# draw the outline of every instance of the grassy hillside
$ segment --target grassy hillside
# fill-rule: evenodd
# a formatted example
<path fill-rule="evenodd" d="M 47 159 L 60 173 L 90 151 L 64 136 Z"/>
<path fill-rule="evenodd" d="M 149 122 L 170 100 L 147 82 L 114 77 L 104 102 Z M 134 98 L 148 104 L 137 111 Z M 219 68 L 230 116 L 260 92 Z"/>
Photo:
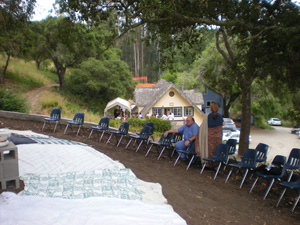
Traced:
<path fill-rule="evenodd" d="M 20 99 L 25 98 L 24 102 L 27 104 L 27 109 L 20 112 L 29 112 L 31 107 L 29 99 L 33 97 L 35 89 L 50 85 L 58 84 L 58 78 L 51 64 L 44 66 L 39 70 L 37 70 L 34 61 L 25 61 L 21 59 L 12 58 L 10 62 L 7 73 L 5 77 L 5 84 L 0 84 L 0 97 L 1 95 L 1 89 L 10 89 L 14 95 L 20 96 Z M 39 93 L 36 106 L 34 108 L 34 113 L 49 116 L 52 109 L 56 107 L 61 108 L 62 112 L 62 118 L 72 119 L 76 112 L 85 112 L 85 122 L 91 122 L 98 123 L 103 114 L 96 114 L 88 111 L 88 103 L 83 102 L 79 99 L 62 91 L 57 88 L 50 88 Z M 156 140 L 158 140 L 164 131 L 170 129 L 171 125 L 168 121 L 164 121 L 160 119 L 152 118 L 154 123 L 156 124 L 156 130 L 153 135 Z M 129 130 L 134 133 L 141 130 L 146 120 L 141 121 L 141 120 L 132 118 L 130 121 L 130 126 Z M 118 128 L 122 122 L 121 120 L 110 120 L 110 126 Z M 5 64 L 5 58 L 0 56 L 0 60 L 1 66 Z M 68 76 L 67 72 L 65 76 Z M 0 108 L 1 110 L 1 103 Z"/>
<path fill-rule="evenodd" d="M 58 83 L 58 79 L 56 74 L 49 63 L 47 66 L 42 66 L 40 70 L 37 70 L 35 63 L 32 61 L 25 61 L 21 59 L 12 58 L 9 63 L 9 66 L 6 75 L 4 76 L 5 84 L 0 84 L 0 88 L 4 88 L 12 90 L 15 94 L 19 96 L 26 97 L 30 91 L 43 86 L 48 85 L 54 84 Z M 76 112 L 80 111 L 85 113 L 85 121 L 98 123 L 100 118 L 100 117 L 104 115 L 97 115 L 93 113 L 86 110 L 86 103 L 80 102 L 80 100 L 75 100 L 74 96 L 68 96 L 54 88 L 52 88 L 47 91 L 42 92 L 39 97 L 38 106 L 36 109 L 36 114 L 49 115 L 53 107 L 60 107 L 62 110 L 62 118 L 72 118 Z M 4 66 L 6 58 L 0 55 L 0 64 Z M 31 106 L 27 104 L 29 110 Z"/>

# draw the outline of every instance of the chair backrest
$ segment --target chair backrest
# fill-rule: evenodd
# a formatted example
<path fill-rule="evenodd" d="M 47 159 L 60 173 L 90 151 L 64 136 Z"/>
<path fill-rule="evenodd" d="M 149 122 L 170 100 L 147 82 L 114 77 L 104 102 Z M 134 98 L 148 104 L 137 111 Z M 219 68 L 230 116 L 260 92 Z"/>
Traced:
<path fill-rule="evenodd" d="M 181 133 L 174 133 L 171 141 L 173 143 L 175 143 L 182 140 L 183 136 L 183 134 Z"/>
<path fill-rule="evenodd" d="M 230 146 L 226 144 L 219 144 L 214 155 L 214 157 L 216 157 L 219 162 L 227 162 L 228 160 L 228 155 Z"/>
<path fill-rule="evenodd" d="M 124 122 L 120 125 L 119 130 L 120 134 L 125 135 L 127 135 L 128 134 L 129 124 L 128 122 Z"/>
<path fill-rule="evenodd" d="M 257 151 L 256 149 L 247 149 L 243 156 L 242 155 L 242 160 L 241 164 L 242 163 L 249 166 L 250 167 L 256 167 Z"/>
<path fill-rule="evenodd" d="M 266 161 L 267 159 L 267 154 L 269 147 L 268 145 L 261 143 L 259 143 L 256 148 L 257 152 L 257 156 L 256 160 L 257 164 L 258 162 L 261 163 Z"/>
<path fill-rule="evenodd" d="M 300 149 L 296 148 L 293 148 L 291 151 L 286 164 L 284 165 L 285 169 L 295 170 L 300 168 Z"/>
<path fill-rule="evenodd" d="M 109 127 L 109 118 L 108 117 L 104 117 L 102 118 L 101 118 L 99 122 L 99 126 L 104 129 L 108 129 Z"/>
<path fill-rule="evenodd" d="M 192 141 L 190 146 L 188 147 L 187 152 L 189 154 L 196 154 L 195 147 L 195 142 L 197 141 L 193 140 L 195 141 Z"/>
<path fill-rule="evenodd" d="M 236 150 L 237 140 L 235 139 L 228 139 L 226 143 L 229 147 L 228 155 L 232 155 L 236 154 Z"/>
<path fill-rule="evenodd" d="M 284 165 L 286 162 L 286 157 L 281 155 L 276 155 L 272 161 L 272 164 L 280 165 Z"/>
<path fill-rule="evenodd" d="M 59 108 L 53 108 L 50 115 L 50 118 L 58 120 L 62 119 L 61 118 L 61 109 Z"/>
<path fill-rule="evenodd" d="M 154 123 L 149 121 L 147 121 L 144 125 L 144 127 L 149 126 L 152 128 L 150 135 L 150 137 L 153 133 L 154 127 Z"/>
<path fill-rule="evenodd" d="M 164 137 L 164 134 L 163 134 L 158 142 L 159 143 L 163 145 L 168 146 L 171 144 L 172 136 L 173 138 L 173 133 L 168 133 L 167 137 Z"/>
<path fill-rule="evenodd" d="M 79 124 L 83 124 L 84 122 L 84 113 L 78 112 L 74 115 L 73 121 L 74 121 Z"/>
<path fill-rule="evenodd" d="M 152 127 L 148 126 L 144 126 L 142 130 L 139 135 L 139 138 L 144 140 L 148 140 L 149 137 L 152 132 Z"/>

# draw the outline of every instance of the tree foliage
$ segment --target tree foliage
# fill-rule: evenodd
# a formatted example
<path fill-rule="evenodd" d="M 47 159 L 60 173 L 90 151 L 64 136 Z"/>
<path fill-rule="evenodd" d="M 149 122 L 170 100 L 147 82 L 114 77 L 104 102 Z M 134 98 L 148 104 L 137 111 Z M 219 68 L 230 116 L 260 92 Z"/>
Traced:
<path fill-rule="evenodd" d="M 33 12 L 33 10 L 36 0 L 17 0 L 13 1 L 9 0 L 2 0 L 0 6 L 0 28 L 1 32 L 0 35 L 0 53 L 5 53 L 7 57 L 6 63 L 3 67 L 3 69 L 0 73 L 0 83 L 3 83 L 3 77 L 5 74 L 9 63 L 10 57 L 15 56 L 20 56 L 23 43 L 24 42 L 23 31 L 26 25 L 26 23 L 29 19 Z"/>
<path fill-rule="evenodd" d="M 251 85 L 254 79 L 260 79 L 270 75 L 275 79 L 285 81 L 291 86 L 299 85 L 300 80 L 299 71 L 299 51 L 300 25 L 299 8 L 288 0 L 281 0 L 269 1 L 265 0 L 245 1 L 234 0 L 230 1 L 188 0 L 172 0 L 158 1 L 154 0 L 130 1 L 83 0 L 79 2 L 59 1 L 62 11 L 67 12 L 74 19 L 79 17 L 89 22 L 99 22 L 99 20 L 107 18 L 109 14 L 113 12 L 122 18 L 120 24 L 122 34 L 133 28 L 142 24 L 146 24 L 152 38 L 158 38 L 169 45 L 180 46 L 185 40 L 193 44 L 197 40 L 196 31 L 204 27 L 213 25 L 218 27 L 232 38 L 237 38 L 238 42 L 239 57 L 233 58 L 227 62 L 236 73 L 241 90 L 242 102 L 242 125 L 239 151 L 241 155 L 249 147 L 248 136 L 250 132 L 251 100 Z"/>
<path fill-rule="evenodd" d="M 74 70 L 66 81 L 66 89 L 76 96 L 80 96 L 81 99 L 90 103 L 90 107 L 95 111 L 99 111 L 101 107 L 103 108 L 107 102 L 117 97 L 127 98 L 132 98 L 134 87 L 131 74 L 126 63 L 120 60 L 117 54 L 106 54 L 106 58 L 99 60 L 92 58 L 86 61 L 82 62 L 79 66 L 79 68 Z M 108 53 L 113 52 L 110 49 Z"/>

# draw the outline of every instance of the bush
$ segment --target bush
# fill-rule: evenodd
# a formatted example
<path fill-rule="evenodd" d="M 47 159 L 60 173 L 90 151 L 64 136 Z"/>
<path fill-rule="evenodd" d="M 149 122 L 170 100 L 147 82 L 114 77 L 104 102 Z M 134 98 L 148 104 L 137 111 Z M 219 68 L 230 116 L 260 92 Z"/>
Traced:
<path fill-rule="evenodd" d="M 146 122 L 148 122 L 149 121 L 154 123 L 154 130 L 153 132 L 155 137 L 159 137 L 166 131 L 171 129 L 171 123 L 167 120 L 163 120 L 159 118 L 152 117 L 149 119 L 143 120 L 136 118 L 131 118 L 126 121 L 127 122 L 130 124 L 129 129 L 129 131 L 133 133 L 140 132 L 144 126 Z M 123 121 L 121 120 L 116 119 L 114 120 L 110 120 L 110 126 L 112 127 L 119 128 L 119 127 Z"/>
<path fill-rule="evenodd" d="M 119 59 L 117 58 L 110 59 L 104 60 L 97 60 L 91 57 L 90 59 L 81 63 L 78 69 L 73 69 L 69 77 L 66 77 L 64 89 L 76 96 L 80 96 L 80 99 L 84 101 L 93 103 L 91 107 L 92 111 L 97 111 L 105 106 L 107 102 L 117 97 L 128 98 L 132 97 L 134 90 L 134 85 L 132 81 L 132 76 L 128 68 L 128 65 Z M 100 101 L 99 108 L 95 102 Z"/>
<path fill-rule="evenodd" d="M 255 125 L 260 128 L 263 129 L 274 129 L 272 126 L 268 125 L 266 121 L 263 116 L 256 116 L 255 119 Z"/>
<path fill-rule="evenodd" d="M 132 127 L 138 130 L 141 130 L 143 127 L 145 123 L 149 121 L 154 123 L 154 130 L 153 132 L 163 133 L 164 132 L 171 129 L 171 123 L 167 120 L 163 120 L 159 118 L 151 117 L 150 119 L 142 120 L 141 120 L 137 118 L 132 118 L 127 121 L 130 123 L 130 127 Z"/>
<path fill-rule="evenodd" d="M 28 108 L 26 104 L 26 99 L 19 96 L 12 91 L 6 88 L 2 88 L 1 90 L 0 88 L 0 109 L 2 110 L 20 112 L 24 112 L 22 113 L 28 112 Z"/>

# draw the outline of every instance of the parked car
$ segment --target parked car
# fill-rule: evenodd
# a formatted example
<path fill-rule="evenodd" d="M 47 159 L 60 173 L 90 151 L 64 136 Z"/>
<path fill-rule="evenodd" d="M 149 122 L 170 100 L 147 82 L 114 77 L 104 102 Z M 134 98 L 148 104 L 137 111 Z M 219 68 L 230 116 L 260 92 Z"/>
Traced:
<path fill-rule="evenodd" d="M 291 131 L 292 134 L 299 134 L 300 128 L 300 127 L 296 127 L 298 128 L 293 128 Z"/>
<path fill-rule="evenodd" d="M 229 139 L 233 139 L 237 140 L 237 143 L 239 143 L 240 135 L 240 130 L 238 129 L 234 130 L 229 131 L 231 132 L 225 132 L 225 134 L 223 129 L 223 135 L 222 140 L 224 141 L 228 141 Z M 252 138 L 251 140 L 251 135 L 249 135 L 249 142 L 251 142 Z"/>
<path fill-rule="evenodd" d="M 276 125 L 281 125 L 281 121 L 277 118 L 270 118 L 267 122 L 268 124 L 273 126 Z"/>
<path fill-rule="evenodd" d="M 235 130 L 237 129 L 235 124 L 233 120 L 230 118 L 223 118 L 224 122 L 224 124 L 222 128 L 224 130 Z"/>

